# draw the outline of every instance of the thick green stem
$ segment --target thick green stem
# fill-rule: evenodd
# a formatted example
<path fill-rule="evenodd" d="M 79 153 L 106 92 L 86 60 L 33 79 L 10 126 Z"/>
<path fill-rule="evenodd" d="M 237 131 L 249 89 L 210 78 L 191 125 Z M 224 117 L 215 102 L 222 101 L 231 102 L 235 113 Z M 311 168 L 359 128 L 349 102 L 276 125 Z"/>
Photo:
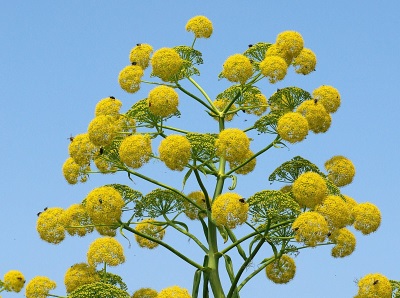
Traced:
<path fill-rule="evenodd" d="M 188 77 L 188 80 L 200 91 L 207 100 L 211 107 L 212 107 L 212 111 L 218 111 L 218 109 L 214 106 L 213 102 L 208 95 L 204 90 L 192 77 Z"/>
<path fill-rule="evenodd" d="M 191 97 L 204 106 L 209 110 L 215 113 L 215 110 L 204 102 L 204 101 L 199 98 L 185 89 L 179 84 L 177 84 L 177 88 L 186 94 Z"/>

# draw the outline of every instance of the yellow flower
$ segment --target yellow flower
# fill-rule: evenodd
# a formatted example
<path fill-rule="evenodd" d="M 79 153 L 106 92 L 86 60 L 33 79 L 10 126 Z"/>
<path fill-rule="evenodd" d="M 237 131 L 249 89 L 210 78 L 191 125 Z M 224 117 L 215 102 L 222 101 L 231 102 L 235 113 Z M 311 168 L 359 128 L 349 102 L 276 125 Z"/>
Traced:
<path fill-rule="evenodd" d="M 269 79 L 269 82 L 273 84 L 284 79 L 286 75 L 288 66 L 284 59 L 278 56 L 266 56 L 264 60 L 260 62 L 259 66 L 262 74 Z"/>
<path fill-rule="evenodd" d="M 351 220 L 350 224 L 352 224 L 354 223 L 354 219 L 353 208 L 358 205 L 358 202 L 354 199 L 346 195 L 343 195 L 345 199 L 347 207 L 350 211 L 351 216 Z"/>
<path fill-rule="evenodd" d="M 97 156 L 97 157 L 93 159 L 94 163 L 100 172 L 104 174 L 109 173 L 115 173 L 117 170 L 113 163 L 105 159 L 100 156 Z"/>
<path fill-rule="evenodd" d="M 303 140 L 307 135 L 309 130 L 309 126 L 307 120 L 301 114 L 294 112 L 288 112 L 279 118 L 277 125 L 277 131 L 283 140 L 293 143 L 299 142 Z"/>
<path fill-rule="evenodd" d="M 305 172 L 298 177 L 294 182 L 292 186 L 292 191 L 294 196 L 296 200 L 300 205 L 312 208 L 323 201 L 327 194 L 327 186 L 325 181 L 319 174 L 312 172 Z"/>
<path fill-rule="evenodd" d="M 171 286 L 160 291 L 158 294 L 157 298 L 191 298 L 191 296 L 187 290 L 178 286 Z"/>
<path fill-rule="evenodd" d="M 24 286 L 25 282 L 25 278 L 23 274 L 20 271 L 16 270 L 11 270 L 4 274 L 3 280 L 4 284 L 5 285 L 3 285 L 6 291 L 20 292 L 21 290 Z"/>
<path fill-rule="evenodd" d="M 102 115 L 108 115 L 112 116 L 117 117 L 119 116 L 119 112 L 122 105 L 122 103 L 120 100 L 116 99 L 113 97 L 106 97 L 108 98 L 104 98 L 97 103 L 95 109 L 95 117 Z"/>
<path fill-rule="evenodd" d="M 92 224 L 88 214 L 87 213 L 85 207 L 81 204 L 73 204 L 65 210 L 62 214 L 61 220 L 65 229 L 68 233 L 68 234 L 72 236 L 77 235 L 81 237 L 87 235 L 85 234 L 90 233 L 93 231 L 93 227 L 87 226 Z"/>
<path fill-rule="evenodd" d="M 73 292 L 69 293 L 68 298 L 130 298 L 131 296 L 125 291 L 116 286 L 109 283 L 103 282 L 96 282 L 83 285 L 74 290 Z"/>
<path fill-rule="evenodd" d="M 150 137 L 147 135 L 142 135 L 136 134 L 138 135 L 133 135 L 128 137 L 123 140 L 120 146 L 119 150 L 119 154 L 121 161 L 125 163 L 126 165 L 135 169 L 139 168 L 149 161 L 152 154 L 151 141 Z"/>
<path fill-rule="evenodd" d="M 225 99 L 218 99 L 213 102 L 214 106 L 218 109 L 218 111 L 222 112 L 229 103 L 229 101 Z M 235 114 L 233 113 L 229 114 L 225 114 L 225 121 L 229 122 L 234 118 Z M 235 110 L 237 107 L 233 104 L 232 104 L 228 111 L 229 112 Z M 214 119 L 218 121 L 220 119 L 217 117 L 213 117 Z"/>
<path fill-rule="evenodd" d="M 145 234 L 159 240 L 162 240 L 165 234 L 165 229 L 161 226 L 155 224 L 156 221 L 153 219 L 147 219 L 137 224 L 135 230 L 143 234 Z M 146 238 L 139 235 L 135 234 L 135 239 L 139 246 L 143 248 L 153 249 L 157 247 L 159 244 Z"/>
<path fill-rule="evenodd" d="M 95 267 L 89 265 L 85 263 L 77 263 L 70 267 L 66 272 L 64 276 L 64 282 L 66 289 L 67 293 L 70 293 L 76 289 L 83 285 L 92 283 L 100 281 L 100 277 L 96 271 Z"/>
<path fill-rule="evenodd" d="M 143 69 L 145 69 L 149 66 L 150 56 L 153 51 L 153 49 L 151 45 L 147 44 L 137 44 L 131 51 L 129 57 L 129 59 L 131 63 L 135 63 Z"/>
<path fill-rule="evenodd" d="M 119 127 L 116 122 L 114 117 L 109 115 L 101 115 L 94 118 L 89 124 L 88 128 L 88 132 L 89 138 L 92 143 L 97 146 L 106 146 L 110 144 L 113 140 L 117 133 Z M 75 140 L 74 141 L 70 144 L 73 144 Z"/>
<path fill-rule="evenodd" d="M 389 279 L 385 276 L 379 273 L 375 273 L 373 274 L 368 274 L 362 278 L 358 281 L 358 285 L 359 289 L 357 294 L 354 298 L 392 298 L 392 287 Z"/>
<path fill-rule="evenodd" d="M 349 229 L 343 228 L 333 232 L 331 236 L 328 237 L 333 240 L 333 241 L 336 245 L 332 248 L 331 252 L 332 256 L 336 258 L 340 257 L 342 258 L 347 256 L 351 254 L 355 250 L 356 244 L 356 239 L 353 233 L 348 230 Z"/>
<path fill-rule="evenodd" d="M 161 141 L 160 145 L 158 149 L 160 156 L 160 160 L 164 162 L 168 168 L 172 169 L 170 170 L 182 171 L 188 163 L 191 156 L 191 147 L 190 143 L 186 137 L 179 135 L 170 135 Z"/>
<path fill-rule="evenodd" d="M 265 54 L 265 57 L 270 56 L 278 56 L 284 59 L 288 67 L 292 62 L 292 60 L 293 58 L 291 54 L 278 47 L 277 46 L 276 44 L 272 44 L 267 50 Z"/>
<path fill-rule="evenodd" d="M 199 213 L 200 210 L 189 202 L 185 200 L 183 201 L 184 211 L 184 212 L 187 217 L 192 220 L 198 219 L 199 216 L 203 218 L 206 216 L 205 212 Z M 202 191 L 195 191 L 190 193 L 186 196 L 188 197 L 198 205 L 199 205 L 205 209 L 206 209 L 206 202 L 204 194 Z"/>
<path fill-rule="evenodd" d="M 229 192 L 220 195 L 215 199 L 212 205 L 212 217 L 216 224 L 225 226 L 232 229 L 239 225 L 243 224 L 247 220 L 249 207 L 248 203 L 238 194 Z"/>
<path fill-rule="evenodd" d="M 93 241 L 90 245 L 87 254 L 88 264 L 91 266 L 96 266 L 97 264 L 101 264 L 105 263 L 109 266 L 116 266 L 125 262 L 125 258 L 123 248 L 121 244 L 114 238 L 110 237 L 102 237 L 104 238 L 99 238 Z"/>
<path fill-rule="evenodd" d="M 337 89 L 331 86 L 321 86 L 319 87 L 313 91 L 312 95 L 314 99 L 321 103 L 325 108 L 327 112 L 332 113 L 336 112 L 337 110 L 340 106 L 341 100 L 340 95 Z"/>
<path fill-rule="evenodd" d="M 96 226 L 95 228 L 98 233 L 102 236 L 115 237 L 116 235 L 116 227 L 114 226 Z"/>
<path fill-rule="evenodd" d="M 301 213 L 298 217 L 293 223 L 292 228 L 295 233 L 295 237 L 296 241 L 301 242 L 309 246 L 314 247 L 319 243 L 324 242 L 328 234 L 329 230 L 328 224 L 325 219 L 321 214 L 311 211 Z"/>
<path fill-rule="evenodd" d="M 204 16 L 195 16 L 188 21 L 186 25 L 186 31 L 193 32 L 196 38 L 209 38 L 211 35 L 213 31 L 213 27 L 212 23 L 209 19 Z"/>
<path fill-rule="evenodd" d="M 83 133 L 85 134 L 80 134 L 74 137 L 73 141 L 69 143 L 69 147 L 68 149 L 70 157 L 72 157 L 77 164 L 81 166 L 89 164 L 90 161 L 93 155 L 95 150 L 95 146 L 91 142 L 87 133 Z"/>
<path fill-rule="evenodd" d="M 321 204 L 316 206 L 315 211 L 323 215 L 331 227 L 338 229 L 343 228 L 348 225 L 352 222 L 351 210 L 341 196 L 330 195 L 325 198 Z"/>
<path fill-rule="evenodd" d="M 215 144 L 217 149 L 216 154 L 221 157 L 224 157 L 227 161 L 231 162 L 240 161 L 244 159 L 247 155 L 249 150 L 250 141 L 245 132 L 237 128 L 229 128 L 220 132 L 219 136 Z"/>
<path fill-rule="evenodd" d="M 183 60 L 175 50 L 171 48 L 161 48 L 154 53 L 151 59 L 152 70 L 152 74 L 160 78 L 164 81 L 168 82 L 169 81 L 173 81 L 173 77 L 178 74 L 183 64 Z"/>
<path fill-rule="evenodd" d="M 76 184 L 78 181 L 79 176 L 80 178 L 80 182 L 86 182 L 88 176 L 87 172 L 90 171 L 90 167 L 91 166 L 87 165 L 82 166 L 78 165 L 72 157 L 69 157 L 64 163 L 62 169 L 64 178 L 66 179 L 69 184 Z"/>
<path fill-rule="evenodd" d="M 48 295 L 50 290 L 52 290 L 56 288 L 56 283 L 48 278 L 49 277 L 41 276 L 36 276 L 30 280 L 26 287 L 25 294 L 26 298 L 46 298 Z"/>
<path fill-rule="evenodd" d="M 331 117 L 329 113 L 325 109 L 323 105 L 313 100 L 306 100 L 298 106 L 296 111 L 306 118 L 308 123 L 310 131 L 311 130 L 315 133 L 325 133 L 329 128 L 331 124 Z"/>
<path fill-rule="evenodd" d="M 138 65 L 130 65 L 123 68 L 119 74 L 118 80 L 120 85 L 122 89 L 129 93 L 133 93 L 137 92 L 140 88 L 140 85 L 141 79 L 144 73 L 142 67 Z"/>
<path fill-rule="evenodd" d="M 325 169 L 327 170 L 328 174 L 327 178 L 337 186 L 340 187 L 350 184 L 352 182 L 355 175 L 355 168 L 352 162 L 347 158 L 343 156 L 335 156 L 325 162 Z"/>
<path fill-rule="evenodd" d="M 300 33 L 293 31 L 284 31 L 277 35 L 276 41 L 275 43 L 278 48 L 292 57 L 295 57 L 299 55 L 303 48 L 304 44 L 304 43 L 303 39 Z"/>
<path fill-rule="evenodd" d="M 253 114 L 257 116 L 261 116 L 267 110 L 268 106 L 268 104 L 266 96 L 260 93 L 259 94 L 255 94 L 251 101 L 245 101 L 242 105 L 242 107 L 246 108 L 245 111 L 248 114 Z"/>
<path fill-rule="evenodd" d="M 179 103 L 178 94 L 173 88 L 165 86 L 157 86 L 149 92 L 147 100 L 148 105 L 149 109 L 154 115 L 162 117 L 166 117 L 171 115 L 175 113 L 177 109 Z"/>
<path fill-rule="evenodd" d="M 298 56 L 294 59 L 293 64 L 295 68 L 296 73 L 300 73 L 304 75 L 306 75 L 310 73 L 315 70 L 316 65 L 317 61 L 316 56 L 310 49 L 303 48 L 303 49 Z"/>
<path fill-rule="evenodd" d="M 149 288 L 141 288 L 133 293 L 132 298 L 157 298 L 158 293 L 156 290 Z"/>
<path fill-rule="evenodd" d="M 256 165 L 256 158 L 253 158 L 253 159 L 243 166 L 235 171 L 236 175 L 237 174 L 245 175 L 253 171 Z M 246 161 L 246 160 L 250 158 L 255 154 L 250 150 L 248 150 L 246 155 L 243 160 L 237 161 L 233 161 L 229 163 L 230 168 L 232 169 L 240 165 Z"/>
<path fill-rule="evenodd" d="M 359 204 L 352 209 L 352 211 L 354 218 L 354 229 L 361 231 L 365 235 L 369 234 L 376 231 L 379 227 L 381 222 L 381 215 L 380 211 L 377 206 L 371 203 L 363 203 Z"/>
<path fill-rule="evenodd" d="M 235 54 L 227 58 L 223 65 L 222 75 L 231 82 L 238 82 L 243 84 L 252 76 L 253 72 L 253 67 L 249 59 L 245 56 L 241 54 Z"/>
<path fill-rule="evenodd" d="M 266 274 L 268 278 L 269 279 L 275 283 L 279 284 L 283 284 L 287 283 L 294 278 L 296 270 L 296 266 L 294 261 L 290 256 L 286 255 L 282 255 L 281 257 L 273 262 L 266 266 Z"/>
<path fill-rule="evenodd" d="M 85 198 L 85 205 L 87 213 L 95 224 L 113 225 L 119 220 L 122 214 L 122 208 L 125 203 L 120 193 L 112 187 L 106 186 L 93 189 Z"/>
<path fill-rule="evenodd" d="M 64 240 L 65 236 L 65 229 L 63 225 L 62 216 L 64 209 L 57 207 L 52 207 L 40 213 L 37 222 L 36 228 L 38 232 L 41 239 L 45 241 L 53 244 L 57 244 Z"/>

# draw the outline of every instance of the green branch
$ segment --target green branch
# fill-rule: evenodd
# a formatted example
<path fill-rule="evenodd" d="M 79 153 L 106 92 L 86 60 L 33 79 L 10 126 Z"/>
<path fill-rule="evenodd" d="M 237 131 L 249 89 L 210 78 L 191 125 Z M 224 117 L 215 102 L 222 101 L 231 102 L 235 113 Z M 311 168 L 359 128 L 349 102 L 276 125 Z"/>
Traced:
<path fill-rule="evenodd" d="M 213 108 L 208 105 L 202 100 L 182 87 L 181 85 L 177 83 L 177 88 L 186 94 L 191 97 L 204 106 L 209 110 L 215 113 L 215 109 L 214 111 Z"/>

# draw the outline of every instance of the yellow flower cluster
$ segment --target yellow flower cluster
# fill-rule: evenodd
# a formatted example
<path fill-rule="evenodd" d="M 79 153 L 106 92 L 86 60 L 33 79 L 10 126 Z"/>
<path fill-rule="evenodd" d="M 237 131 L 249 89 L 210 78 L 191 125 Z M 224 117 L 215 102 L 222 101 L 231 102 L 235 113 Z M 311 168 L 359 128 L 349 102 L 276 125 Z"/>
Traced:
<path fill-rule="evenodd" d="M 182 288 L 178 286 L 171 286 L 160 291 L 158 294 L 157 298 L 191 298 L 191 296 L 188 291 L 187 289 Z"/>
<path fill-rule="evenodd" d="M 243 85 L 253 74 L 253 67 L 251 63 L 249 58 L 241 54 L 235 54 L 227 58 L 223 65 L 222 75 L 231 82 L 238 82 Z"/>
<path fill-rule="evenodd" d="M 292 186 L 292 191 L 294 196 L 296 200 L 301 206 L 305 206 L 309 208 L 312 208 L 321 203 L 326 196 L 327 192 L 327 188 L 325 180 L 318 174 L 313 172 L 305 172 L 298 177 L 294 182 Z"/>
<path fill-rule="evenodd" d="M 301 34 L 295 31 L 285 31 L 278 34 L 275 43 L 278 49 L 282 50 L 281 51 L 286 53 L 292 57 L 295 57 L 299 55 L 303 48 L 304 44 L 303 38 L 302 38 Z"/>
<path fill-rule="evenodd" d="M 132 298 L 156 298 L 158 294 L 159 293 L 155 290 L 150 288 L 141 288 L 133 293 Z"/>
<path fill-rule="evenodd" d="M 266 96 L 260 93 L 259 94 L 255 94 L 251 101 L 245 101 L 242 105 L 243 109 L 244 107 L 247 114 L 253 114 L 257 116 L 261 116 L 264 112 L 265 113 L 268 107 L 268 102 Z"/>
<path fill-rule="evenodd" d="M 68 298 L 129 298 L 131 297 L 127 292 L 112 284 L 107 282 L 96 282 L 92 283 L 83 285 L 72 292 L 68 294 Z"/>
<path fill-rule="evenodd" d="M 149 109 L 154 115 L 162 117 L 166 117 L 176 113 L 179 102 L 178 98 L 178 94 L 173 88 L 166 86 L 157 86 L 149 92 L 147 99 Z"/>
<path fill-rule="evenodd" d="M 32 278 L 27 285 L 25 290 L 25 294 L 26 298 L 46 298 L 48 295 L 50 290 L 52 290 L 56 288 L 56 283 L 48 278 L 49 277 L 41 276 L 37 276 L 33 278 Z"/>
<path fill-rule="evenodd" d="M 238 194 L 229 192 L 220 195 L 213 201 L 212 208 L 212 217 L 216 224 L 225 226 L 232 229 L 239 225 L 243 224 L 247 220 L 249 207 L 248 203 Z"/>
<path fill-rule="evenodd" d="M 213 31 L 213 27 L 212 23 L 209 19 L 204 16 L 195 16 L 188 21 L 186 25 L 186 30 L 189 32 L 193 32 L 195 36 L 195 38 L 209 38 L 211 35 Z"/>
<path fill-rule="evenodd" d="M 114 173 L 117 171 L 117 167 L 111 162 L 105 159 L 100 156 L 98 156 L 93 159 L 95 165 L 100 172 L 105 174 L 108 173 Z"/>
<path fill-rule="evenodd" d="M 101 264 L 105 263 L 109 266 L 116 266 L 125 262 L 125 257 L 122 245 L 114 238 L 110 237 L 102 237 L 104 238 L 99 238 L 93 241 L 90 245 L 87 254 L 87 258 L 89 266 L 96 266 L 97 264 Z"/>
<path fill-rule="evenodd" d="M 268 278 L 269 279 L 275 283 L 279 284 L 283 284 L 287 283 L 294 278 L 296 270 L 296 266 L 294 261 L 290 256 L 286 255 L 282 255 L 281 257 L 273 262 L 266 266 L 266 274 Z"/>
<path fill-rule="evenodd" d="M 266 56 L 264 60 L 259 64 L 260 70 L 263 75 L 268 78 L 270 83 L 275 83 L 278 81 L 283 80 L 286 75 L 288 66 L 284 59 L 278 56 Z"/>
<path fill-rule="evenodd" d="M 115 117 L 108 115 L 101 115 L 94 118 L 89 124 L 88 128 L 88 132 L 89 138 L 92 144 L 96 146 L 106 146 L 110 144 L 116 135 L 119 128 L 118 123 Z M 75 138 L 74 140 L 71 144 L 75 143 Z"/>
<path fill-rule="evenodd" d="M 313 100 L 306 100 L 298 106 L 296 112 L 300 113 L 308 121 L 309 129 L 316 133 L 325 133 L 329 128 L 331 124 L 331 117 L 322 104 Z"/>
<path fill-rule="evenodd" d="M 7 291 L 20 292 L 21 290 L 24 286 L 25 282 L 25 278 L 23 274 L 20 271 L 16 270 L 11 270 L 6 273 L 5 273 L 3 278 L 4 286 L 5 290 Z"/>
<path fill-rule="evenodd" d="M 192 220 L 198 219 L 199 216 L 203 218 L 206 216 L 205 212 L 199 213 L 200 210 L 189 202 L 185 200 L 183 203 L 184 208 L 184 212 L 187 217 Z M 188 197 L 198 205 L 206 209 L 206 202 L 204 193 L 201 191 L 195 191 L 190 193 L 186 196 Z"/>
<path fill-rule="evenodd" d="M 95 146 L 91 142 L 87 133 L 83 133 L 85 134 L 80 134 L 75 136 L 72 142 L 70 142 L 68 150 L 70 155 L 76 163 L 77 164 L 81 166 L 89 164 L 95 150 Z"/>
<path fill-rule="evenodd" d="M 343 228 L 348 225 L 352 222 L 351 210 L 349 205 L 344 201 L 342 197 L 333 195 L 329 195 L 324 199 L 322 203 L 316 206 L 315 211 L 323 215 L 329 224 L 333 229 L 338 229 Z"/>
<path fill-rule="evenodd" d="M 62 220 L 62 216 L 64 211 L 64 209 L 57 207 L 52 207 L 40 213 L 37 222 L 36 228 L 38 232 L 41 239 L 45 241 L 53 244 L 57 244 L 64 240 L 65 236 L 65 231 L 64 224 Z"/>
<path fill-rule="evenodd" d="M 341 187 L 349 184 L 352 182 L 355 175 L 355 168 L 353 163 L 347 158 L 343 156 L 335 156 L 325 162 L 325 168 L 328 173 L 328 179 L 333 182 L 336 186 Z"/>
<path fill-rule="evenodd" d="M 354 229 L 361 231 L 365 235 L 369 234 L 376 231 L 379 227 L 381 222 L 381 215 L 380 211 L 377 206 L 371 203 L 362 203 L 355 206 L 352 211 L 354 218 Z"/>
<path fill-rule="evenodd" d="M 379 273 L 375 273 L 373 274 L 368 274 L 362 278 L 358 282 L 358 287 L 359 287 L 357 295 L 353 298 L 392 298 L 392 287 L 389 279 L 385 276 Z"/>
<path fill-rule="evenodd" d="M 237 174 L 245 175 L 253 171 L 256 165 L 256 158 L 253 158 L 253 159 L 243 166 L 234 172 Z M 243 160 L 236 160 L 229 162 L 229 165 L 231 169 L 232 169 L 240 165 L 246 161 L 246 160 L 250 158 L 255 154 L 250 150 L 248 150 Z"/>
<path fill-rule="evenodd" d="M 340 106 L 341 100 L 340 95 L 337 89 L 331 86 L 320 86 L 314 90 L 312 94 L 313 98 L 322 104 L 325 108 L 327 112 L 332 113 L 336 112 L 337 110 Z"/>
<path fill-rule="evenodd" d="M 155 239 L 162 240 L 165 234 L 165 229 L 161 226 L 154 223 L 157 222 L 153 219 L 147 219 L 137 224 L 135 230 L 143 234 L 150 236 Z M 153 249 L 157 247 L 159 244 L 146 238 L 139 235 L 135 234 L 135 239 L 139 246 L 143 248 Z"/>
<path fill-rule="evenodd" d="M 161 48 L 154 53 L 151 59 L 152 70 L 152 74 L 160 78 L 164 81 L 169 82 L 167 81 L 172 81 L 174 76 L 178 74 L 182 66 L 184 61 L 174 49 L 170 48 Z"/>
<path fill-rule="evenodd" d="M 295 68 L 296 73 L 300 73 L 306 75 L 315 70 L 316 65 L 317 61 L 316 56 L 313 52 L 312 50 L 305 48 L 304 47 L 297 57 L 293 60 L 293 64 Z"/>
<path fill-rule="evenodd" d="M 119 116 L 119 112 L 122 105 L 122 103 L 120 100 L 116 99 L 113 97 L 106 97 L 108 98 L 104 98 L 97 103 L 95 107 L 95 117 L 97 117 L 101 115 L 107 115 L 117 117 Z"/>
<path fill-rule="evenodd" d="M 216 154 L 221 157 L 224 157 L 228 162 L 242 161 L 248 154 L 250 143 L 250 141 L 245 132 L 239 129 L 235 128 L 229 128 L 220 132 L 219 136 L 215 144 L 217 149 Z"/>
<path fill-rule="evenodd" d="M 324 242 L 329 232 L 328 224 L 325 219 L 322 215 L 316 212 L 312 211 L 301 213 L 292 224 L 292 228 L 295 233 L 295 237 L 296 241 L 301 242 L 309 246 L 314 247 L 319 243 Z"/>
<path fill-rule="evenodd" d="M 170 170 L 182 171 L 188 163 L 191 156 L 191 146 L 189 141 L 186 137 L 179 135 L 170 135 L 160 142 L 158 150 L 160 154 L 160 160 L 164 162 L 168 168 L 172 169 Z"/>
<path fill-rule="evenodd" d="M 81 237 L 85 236 L 87 233 L 91 233 L 93 231 L 93 227 L 89 226 L 91 222 L 90 218 L 87 212 L 85 207 L 81 204 L 73 204 L 65 210 L 62 214 L 61 220 L 68 234 L 72 236 L 77 235 Z"/>
<path fill-rule="evenodd" d="M 90 171 L 90 166 L 87 164 L 83 166 L 78 165 L 72 157 L 69 157 L 64 163 L 62 169 L 64 178 L 66 179 L 69 184 L 75 184 L 78 182 L 78 178 L 80 178 L 80 182 L 86 182 L 88 177 L 87 172 Z"/>
<path fill-rule="evenodd" d="M 309 125 L 306 119 L 301 114 L 294 112 L 288 112 L 279 118 L 277 125 L 277 131 L 283 140 L 293 143 L 299 142 L 303 140 L 307 136 L 309 129 Z"/>
<path fill-rule="evenodd" d="M 277 56 L 284 59 L 287 65 L 290 65 L 292 61 L 293 57 L 292 56 L 289 52 L 284 51 L 284 49 L 279 47 L 275 44 L 273 44 L 269 46 L 265 54 L 265 57 L 273 56 Z"/>
<path fill-rule="evenodd" d="M 137 44 L 131 51 L 129 57 L 130 62 L 141 67 L 142 69 L 146 69 L 148 67 L 150 59 L 151 54 L 153 50 L 152 46 L 148 44 Z"/>
<path fill-rule="evenodd" d="M 346 228 L 342 228 L 333 232 L 329 237 L 335 244 L 331 251 L 332 256 L 336 258 L 340 257 L 342 258 L 349 255 L 355 250 L 356 244 L 356 239 L 353 233 L 347 229 Z"/>
<path fill-rule="evenodd" d="M 123 68 L 119 74 L 118 80 L 120 85 L 122 89 L 129 93 L 133 93 L 137 92 L 140 88 L 140 85 L 141 79 L 144 74 L 143 68 L 138 65 L 130 65 Z"/>
<path fill-rule="evenodd" d="M 126 165 L 135 169 L 139 168 L 149 161 L 152 154 L 151 141 L 149 135 L 142 135 L 138 134 L 134 135 L 128 137 L 123 140 L 120 146 L 119 151 L 120 160 L 126 164 Z"/>
<path fill-rule="evenodd" d="M 226 108 L 229 103 L 229 101 L 225 99 L 218 99 L 213 102 L 213 103 L 216 108 L 221 112 Z M 229 113 L 231 114 L 225 114 L 225 121 L 229 122 L 232 121 L 235 115 L 234 113 Z M 229 112 L 234 110 L 237 108 L 236 105 L 232 104 L 228 111 Z M 219 119 L 218 117 L 214 117 L 214 119 L 218 121 Z"/>
<path fill-rule="evenodd" d="M 83 285 L 92 283 L 100 281 L 100 277 L 96 271 L 96 268 L 85 263 L 77 263 L 70 267 L 66 272 L 64 276 L 64 282 L 66 289 L 67 293 L 70 293 L 76 289 Z"/>

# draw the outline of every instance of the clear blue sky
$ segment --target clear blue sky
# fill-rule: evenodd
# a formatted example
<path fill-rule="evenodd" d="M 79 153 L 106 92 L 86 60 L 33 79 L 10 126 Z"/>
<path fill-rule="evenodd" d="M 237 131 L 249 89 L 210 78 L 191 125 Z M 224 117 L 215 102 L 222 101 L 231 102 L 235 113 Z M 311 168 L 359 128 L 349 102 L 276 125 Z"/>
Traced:
<path fill-rule="evenodd" d="M 196 15 L 204 15 L 213 21 L 215 31 L 210 40 L 198 40 L 198 48 L 203 51 L 205 63 L 201 68 L 202 76 L 199 80 L 212 97 L 230 85 L 225 81 L 216 79 L 222 64 L 229 55 L 243 52 L 249 44 L 260 41 L 273 42 L 278 33 L 285 30 L 298 30 L 305 38 L 305 45 L 316 53 L 318 60 L 317 71 L 306 77 L 290 74 L 284 82 L 272 86 L 263 81 L 262 89 L 268 96 L 278 87 L 295 85 L 310 91 L 323 84 L 335 86 L 342 95 L 342 106 L 333 116 L 332 126 L 327 134 L 308 137 L 306 142 L 267 154 L 258 164 L 256 175 L 240 180 L 236 191 L 246 197 L 257 191 L 280 187 L 269 184 L 267 177 L 280 163 L 300 154 L 320 166 L 333 155 L 345 155 L 354 161 L 357 171 L 353 184 L 343 188 L 343 192 L 362 202 L 370 201 L 379 207 L 383 216 L 382 225 L 376 233 L 365 237 L 357 233 L 357 249 L 352 255 L 343 259 L 332 259 L 329 248 L 319 248 L 302 251 L 296 259 L 297 273 L 293 281 L 285 286 L 273 285 L 262 273 L 244 288 L 242 297 L 289 297 L 326 298 L 351 297 L 358 291 L 354 280 L 368 273 L 380 272 L 391 279 L 400 279 L 399 230 L 399 133 L 397 128 L 399 101 L 400 5 L 397 1 L 309 1 L 129 1 L 2 1 L 0 7 L 0 88 L 1 92 L 0 127 L 1 184 L 0 231 L 0 276 L 11 269 L 21 270 L 28 280 L 37 275 L 47 275 L 59 284 L 54 293 L 64 295 L 63 275 L 71 265 L 86 260 L 86 251 L 95 234 L 83 239 L 69 237 L 57 247 L 41 241 L 35 229 L 37 213 L 47 206 L 67 207 L 82 200 L 91 189 L 107 183 L 130 183 L 133 188 L 146 193 L 153 187 L 137 179 L 133 185 L 125 176 L 92 176 L 86 184 L 69 186 L 62 176 L 61 167 L 68 155 L 68 137 L 85 131 L 94 114 L 94 106 L 100 99 L 112 95 L 123 101 L 123 110 L 147 95 L 149 87 L 144 87 L 138 94 L 130 95 L 120 89 L 117 80 L 118 72 L 128 64 L 129 51 L 137 43 L 148 43 L 157 48 L 192 43 L 192 35 L 184 30 L 187 20 Z M 118 237 L 126 248 L 127 263 L 113 270 L 123 276 L 131 291 L 144 286 L 160 289 L 175 284 L 191 289 L 193 270 L 161 248 L 151 251 L 140 249 L 133 240 L 131 249 L 122 237 Z M 182 118 L 178 125 L 200 131 L 211 128 L 193 124 L 193 109 L 183 108 L 184 113 L 192 113 Z M 166 179 L 179 188 L 181 173 L 175 178 L 162 164 L 159 179 Z M 179 247 L 196 256 L 193 243 L 180 239 Z M 149 174 L 160 165 L 154 162 L 143 169 Z M 180 238 L 167 234 L 165 240 L 175 242 Z M 18 297 L 6 292 L 3 297 Z M 272 253 L 265 248 L 265 258 Z"/>

